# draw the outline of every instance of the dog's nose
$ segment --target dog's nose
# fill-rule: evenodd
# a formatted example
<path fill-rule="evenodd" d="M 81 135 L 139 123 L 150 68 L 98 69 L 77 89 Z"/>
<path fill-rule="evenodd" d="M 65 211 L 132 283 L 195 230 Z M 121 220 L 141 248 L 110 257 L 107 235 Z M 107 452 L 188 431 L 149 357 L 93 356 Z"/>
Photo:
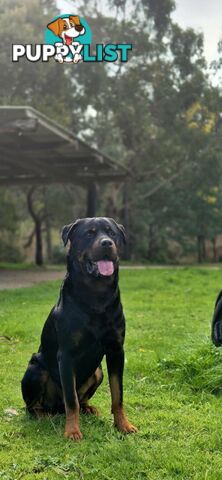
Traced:
<path fill-rule="evenodd" d="M 83 26 L 81 25 L 76 25 L 75 28 L 78 32 L 81 32 L 83 30 Z"/>
<path fill-rule="evenodd" d="M 107 238 L 102 238 L 101 241 L 101 246 L 104 247 L 111 247 L 113 245 L 113 241 L 111 239 Z"/>

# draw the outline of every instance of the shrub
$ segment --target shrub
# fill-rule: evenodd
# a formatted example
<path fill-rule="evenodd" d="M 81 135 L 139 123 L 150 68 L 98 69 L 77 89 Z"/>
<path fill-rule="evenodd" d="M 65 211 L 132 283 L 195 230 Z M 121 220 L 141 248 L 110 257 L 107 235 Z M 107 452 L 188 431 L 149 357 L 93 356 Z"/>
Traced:
<path fill-rule="evenodd" d="M 19 248 L 14 246 L 14 245 L 6 243 L 7 242 L 1 239 L 0 240 L 0 261 L 3 262 L 16 263 L 20 263 L 24 260 L 24 256 Z"/>
<path fill-rule="evenodd" d="M 52 263 L 59 264 L 65 264 L 66 259 L 65 261 L 66 253 L 64 247 L 57 245 L 58 246 L 54 246 L 52 252 Z"/>

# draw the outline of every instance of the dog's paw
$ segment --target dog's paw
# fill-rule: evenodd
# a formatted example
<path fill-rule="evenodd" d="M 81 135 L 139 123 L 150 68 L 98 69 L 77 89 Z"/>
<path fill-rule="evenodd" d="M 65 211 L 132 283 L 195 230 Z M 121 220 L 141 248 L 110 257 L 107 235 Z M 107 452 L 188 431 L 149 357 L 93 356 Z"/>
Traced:
<path fill-rule="evenodd" d="M 80 428 L 74 428 L 70 430 L 66 430 L 64 434 L 65 437 L 71 440 L 76 441 L 80 441 L 83 437 L 83 436 L 80 430 L 78 429 Z"/>
<path fill-rule="evenodd" d="M 64 58 L 60 55 L 55 55 L 54 58 L 58 63 L 64 63 Z"/>
<path fill-rule="evenodd" d="M 135 426 L 128 422 L 122 422 L 119 424 L 115 424 L 115 425 L 120 432 L 128 434 L 129 433 L 134 433 L 138 432 L 138 430 Z"/>
<path fill-rule="evenodd" d="M 99 413 L 96 407 L 89 405 L 84 405 L 84 404 L 80 406 L 80 410 L 83 414 L 90 415 L 94 415 L 98 416 L 99 414 Z"/>
<path fill-rule="evenodd" d="M 75 64 L 79 62 L 83 59 L 82 55 L 78 54 L 75 54 L 73 59 L 73 63 L 75 63 Z"/>
<path fill-rule="evenodd" d="M 124 410 L 121 408 L 114 413 L 114 424 L 117 429 L 121 432 L 126 433 L 135 433 L 139 430 L 136 427 L 129 422 L 126 415 L 125 414 Z"/>

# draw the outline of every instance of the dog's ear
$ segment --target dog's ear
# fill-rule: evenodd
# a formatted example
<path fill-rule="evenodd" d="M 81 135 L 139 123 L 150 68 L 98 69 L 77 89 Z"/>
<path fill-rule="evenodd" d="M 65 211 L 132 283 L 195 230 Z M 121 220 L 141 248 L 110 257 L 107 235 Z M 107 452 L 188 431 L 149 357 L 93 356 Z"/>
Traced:
<path fill-rule="evenodd" d="M 75 25 L 79 25 L 80 26 L 81 25 L 79 16 L 75 16 L 71 15 L 70 17 L 69 15 L 69 20 L 72 20 L 73 21 Z"/>
<path fill-rule="evenodd" d="M 126 234 L 125 229 L 123 225 L 118 223 L 113 219 L 110 219 L 114 224 L 117 228 L 118 230 L 121 235 L 122 240 L 125 245 L 126 245 Z"/>
<path fill-rule="evenodd" d="M 80 219 L 77 219 L 75 222 L 68 225 L 65 225 L 62 229 L 61 236 L 65 247 L 67 245 L 68 241 L 69 240 L 72 233 L 75 229 L 79 223 L 80 221 Z"/>
<path fill-rule="evenodd" d="M 61 32 L 61 23 L 62 19 L 60 18 L 59 18 L 54 21 L 48 24 L 47 27 L 48 28 L 58 37 Z"/>
<path fill-rule="evenodd" d="M 126 234 L 124 226 L 122 224 L 118 224 L 117 222 L 117 227 L 120 233 L 121 233 L 122 239 L 124 244 L 126 245 Z"/>

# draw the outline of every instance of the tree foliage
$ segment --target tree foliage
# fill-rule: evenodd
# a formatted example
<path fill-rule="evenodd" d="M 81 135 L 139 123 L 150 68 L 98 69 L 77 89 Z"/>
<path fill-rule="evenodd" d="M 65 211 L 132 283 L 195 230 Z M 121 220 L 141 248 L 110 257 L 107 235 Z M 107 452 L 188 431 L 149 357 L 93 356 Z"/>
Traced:
<path fill-rule="evenodd" d="M 75 75 L 70 74 L 70 66 L 61 66 L 52 61 L 48 64 L 12 63 L 8 61 L 10 54 L 6 49 L 0 55 L 1 64 L 5 66 L 0 81 L 0 103 L 31 104 L 70 128 L 126 166 L 129 172 L 127 187 L 120 185 L 116 190 L 111 186 L 101 191 L 100 215 L 112 210 L 123 222 L 128 221 L 131 254 L 161 261 L 176 259 L 195 249 L 200 260 L 204 259 L 206 241 L 214 242 L 222 230 L 221 213 L 221 149 L 220 145 L 222 96 L 219 88 L 213 87 L 208 78 L 203 50 L 203 36 L 190 28 L 184 30 L 171 19 L 175 5 L 173 0 L 145 0 L 133 2 L 129 0 L 114 0 L 110 1 L 80 0 L 79 14 L 85 16 L 92 28 L 94 44 L 105 43 L 132 42 L 133 46 L 129 62 L 125 65 L 117 63 L 110 65 L 106 63 L 79 64 L 75 69 Z M 13 8 L 12 26 L 14 41 L 26 43 L 41 42 L 43 30 L 48 21 L 57 13 L 55 1 L 32 0 L 4 2 L 0 0 L 1 37 L 5 44 L 11 44 L 11 37 L 4 19 Z M 53 199 L 58 190 L 51 188 L 48 195 L 52 224 L 57 225 L 66 209 L 61 208 L 61 214 L 53 209 Z M 60 190 L 61 206 L 66 202 L 65 190 Z M 83 214 L 85 207 L 76 200 L 78 213 Z M 220 69 L 220 59 L 213 67 Z M 15 28 L 19 22 L 22 28 Z M 70 1 L 70 11 L 74 7 Z"/>

